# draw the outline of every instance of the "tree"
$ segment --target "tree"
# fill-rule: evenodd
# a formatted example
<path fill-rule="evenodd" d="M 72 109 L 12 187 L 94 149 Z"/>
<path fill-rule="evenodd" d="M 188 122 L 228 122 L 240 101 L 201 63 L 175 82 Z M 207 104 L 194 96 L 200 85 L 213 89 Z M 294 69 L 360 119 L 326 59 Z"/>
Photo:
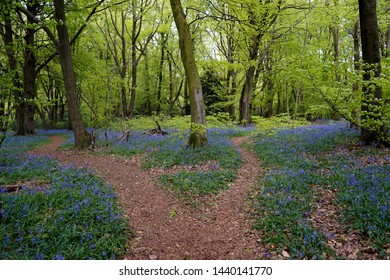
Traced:
<path fill-rule="evenodd" d="M 108 13 L 105 13 L 105 19 L 106 31 L 98 24 L 97 24 L 105 38 L 107 42 L 107 47 L 115 63 L 116 69 L 120 76 L 120 81 L 122 108 L 122 113 L 123 117 L 128 116 L 127 99 L 127 92 L 126 81 L 129 61 L 127 57 L 128 51 L 126 33 L 128 32 L 126 24 L 127 17 L 127 13 L 121 10 L 119 18 L 120 24 L 117 24 L 118 18 L 117 14 L 109 9 Z M 109 14 L 111 23 L 112 23 L 114 31 L 114 35 L 110 35 L 110 23 L 108 19 L 107 14 Z"/>
<path fill-rule="evenodd" d="M 363 63 L 362 67 L 363 75 L 363 89 L 361 109 L 361 124 L 362 126 L 360 139 L 366 146 L 375 143 L 383 143 L 387 142 L 387 132 L 382 119 L 383 110 L 382 89 L 378 80 L 379 80 L 381 73 L 381 63 L 380 50 L 379 33 L 376 9 L 376 0 L 359 0 L 359 11 L 361 34 Z"/>
<path fill-rule="evenodd" d="M 182 5 L 180 0 L 170 0 L 171 7 L 177 29 L 179 36 L 179 47 L 188 85 L 188 92 L 190 101 L 191 117 L 191 124 L 190 135 L 188 143 L 189 147 L 200 147 L 208 144 L 205 110 L 201 82 L 195 60 L 193 43 L 189 26 L 186 20 Z"/>
<path fill-rule="evenodd" d="M 64 79 L 66 97 L 68 106 L 69 116 L 74 134 L 76 148 L 82 149 L 88 147 L 91 142 L 91 135 L 86 130 L 82 118 L 76 90 L 77 90 L 75 77 L 73 67 L 70 45 L 68 30 L 66 22 L 64 0 L 54 0 L 55 13 L 55 17 L 57 25 L 58 41 L 58 51 Z"/>
<path fill-rule="evenodd" d="M 17 60 L 15 52 L 14 39 L 12 27 L 11 12 L 12 9 L 10 0 L 6 0 L 0 8 L 1 10 L 1 14 L 4 19 L 4 28 L 1 28 L 1 34 L 4 44 L 5 51 L 7 58 L 8 66 L 6 72 L 11 75 L 11 90 L 12 95 L 17 102 L 22 98 L 21 95 L 22 94 L 20 88 L 21 88 L 19 75 L 17 67 Z M 19 123 L 22 121 L 18 118 L 22 116 L 21 110 L 20 106 L 16 106 L 16 112 L 17 122 Z M 4 125 L 6 124 L 6 119 L 3 119 L 1 123 Z M 4 109 L 3 114 L 3 118 L 6 118 L 6 114 Z M 5 104 L 5 98 L 2 98 L 1 102 Z M 0 130 L 6 130 L 6 127 L 1 127 Z M 10 94 L 8 98 L 10 101 Z M 7 109 L 10 110 L 10 108 Z"/>
<path fill-rule="evenodd" d="M 23 57 L 24 61 L 23 66 L 23 90 L 19 93 L 15 92 L 16 110 L 16 135 L 24 135 L 35 134 L 34 116 L 35 114 L 36 84 L 37 72 L 36 67 L 37 63 L 36 48 L 37 50 L 36 41 L 36 34 L 38 29 L 35 23 L 34 19 L 42 10 L 42 4 L 38 1 L 26 0 L 26 7 L 25 11 L 31 15 L 23 22 L 23 26 L 25 33 L 23 37 L 25 43 L 24 46 Z M 8 7 L 11 7 L 12 1 L 8 3 Z"/>
<path fill-rule="evenodd" d="M 133 117 L 135 112 L 135 102 L 137 89 L 138 85 L 137 80 L 138 77 L 137 72 L 137 68 L 141 58 L 145 53 L 148 45 L 153 38 L 157 30 L 156 26 L 153 31 L 149 33 L 146 39 L 142 44 L 138 42 L 140 37 L 144 22 L 144 16 L 147 11 L 156 3 L 152 0 L 131 0 L 132 18 L 131 43 L 131 77 L 132 75 L 131 84 L 131 90 L 129 106 L 129 111 L 128 113 L 129 117 Z M 157 22 L 157 26 L 160 24 Z"/>
<path fill-rule="evenodd" d="M 245 125 L 250 124 L 251 110 L 251 103 L 252 95 L 256 81 L 254 79 L 257 68 L 257 65 L 261 64 L 264 56 L 268 51 L 268 47 L 264 52 L 262 56 L 260 56 L 260 48 L 262 39 L 267 33 L 270 27 L 274 24 L 278 17 L 281 10 L 281 5 L 283 1 L 264 0 L 257 4 L 253 3 L 247 6 L 249 17 L 249 23 L 252 29 L 252 33 L 249 48 L 249 56 L 248 56 L 250 65 L 245 74 L 245 81 L 241 91 L 239 109 L 239 122 Z"/>

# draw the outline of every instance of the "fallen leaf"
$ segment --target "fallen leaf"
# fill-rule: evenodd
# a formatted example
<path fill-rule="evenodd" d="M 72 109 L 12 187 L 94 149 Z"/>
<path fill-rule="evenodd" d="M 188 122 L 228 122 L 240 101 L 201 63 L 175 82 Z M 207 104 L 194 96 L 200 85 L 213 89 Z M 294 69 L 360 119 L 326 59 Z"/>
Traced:
<path fill-rule="evenodd" d="M 290 257 L 289 253 L 285 251 L 282 251 L 282 253 L 283 257 L 288 258 Z"/>

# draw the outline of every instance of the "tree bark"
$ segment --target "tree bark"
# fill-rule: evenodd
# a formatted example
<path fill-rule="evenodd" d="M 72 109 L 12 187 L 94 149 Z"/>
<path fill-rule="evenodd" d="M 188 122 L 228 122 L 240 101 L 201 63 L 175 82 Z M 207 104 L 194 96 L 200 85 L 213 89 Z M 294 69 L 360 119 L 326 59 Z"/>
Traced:
<path fill-rule="evenodd" d="M 17 108 L 16 111 L 17 116 L 16 118 L 17 122 L 15 134 L 18 135 L 30 135 L 35 134 L 35 126 L 34 122 L 35 108 L 36 86 L 36 79 L 37 75 L 36 68 L 37 60 L 35 54 L 35 39 L 36 29 L 34 25 L 35 22 L 29 17 L 27 17 L 27 25 L 24 38 L 25 44 L 24 53 L 23 76 L 23 92 L 19 97 L 17 94 L 16 103 Z M 27 11 L 30 12 L 34 17 L 39 13 L 40 5 L 37 1 L 26 1 Z"/>
<path fill-rule="evenodd" d="M 36 31 L 34 27 L 26 29 L 26 34 L 24 38 L 26 44 L 24 52 L 23 79 L 23 100 L 20 105 L 22 106 L 23 121 L 17 129 L 16 134 L 19 135 L 28 135 L 35 134 L 34 120 L 35 108 L 36 86 L 36 78 L 37 76 L 35 67 L 37 60 L 35 54 L 35 35 Z M 28 24 L 31 24 L 31 21 L 27 20 Z M 28 8 L 30 11 L 32 10 Z"/>
<path fill-rule="evenodd" d="M 71 54 L 69 36 L 66 21 L 64 5 L 64 0 L 54 0 L 55 13 L 55 17 L 57 25 L 58 39 L 58 51 L 64 79 L 65 90 L 70 120 L 74 134 L 76 148 L 81 149 L 87 148 L 90 144 L 92 139 L 90 134 L 86 130 L 82 118 L 79 103 L 77 96 L 77 91 L 76 82 Z"/>
<path fill-rule="evenodd" d="M 165 50 L 168 37 L 166 33 L 160 33 L 161 37 L 161 51 L 159 67 L 158 72 L 157 91 L 157 115 L 159 115 L 161 110 L 161 97 L 162 91 L 163 73 L 163 69 L 165 57 Z"/>
<path fill-rule="evenodd" d="M 363 144 L 368 145 L 376 143 L 383 143 L 387 142 L 387 132 L 382 119 L 382 88 L 376 80 L 379 79 L 381 72 L 381 68 L 379 32 L 377 19 L 376 6 L 376 0 L 359 0 L 359 10 L 362 45 L 363 65 L 362 69 L 363 73 L 363 91 L 361 109 L 361 123 L 362 127 L 360 137 Z"/>
<path fill-rule="evenodd" d="M 228 69 L 226 79 L 226 83 L 227 95 L 231 103 L 228 107 L 227 110 L 232 120 L 236 120 L 235 111 L 235 106 L 233 101 L 237 92 L 237 71 L 233 68 L 234 66 L 234 47 L 233 38 L 229 35 L 228 34 L 227 41 L 226 58 L 230 65 L 230 69 Z"/>
<path fill-rule="evenodd" d="M 241 124 L 248 125 L 250 122 L 250 112 L 251 96 L 253 91 L 253 87 L 254 75 L 257 68 L 252 64 L 246 72 L 245 77 L 245 82 L 242 89 L 240 97 L 239 112 L 239 121 Z M 252 46 L 250 51 L 249 60 L 251 63 L 257 60 L 259 49 L 259 44 L 263 34 L 260 33 L 252 38 Z"/>
<path fill-rule="evenodd" d="M 12 87 L 11 94 L 13 95 L 15 104 L 21 104 L 22 97 L 22 93 L 20 89 L 21 87 L 19 74 L 17 70 L 17 63 L 15 51 L 14 46 L 13 32 L 12 28 L 11 15 L 10 13 L 11 9 L 6 6 L 3 12 L 4 18 L 4 28 L 3 39 L 8 62 L 8 69 L 12 76 Z M 16 114 L 15 112 L 17 126 L 22 123 L 22 119 L 23 115 L 21 111 L 22 107 L 17 105 L 15 106 Z M 11 5 L 9 0 L 7 0 L 6 5 Z"/>
<path fill-rule="evenodd" d="M 170 0 L 171 7 L 176 25 L 179 35 L 179 45 L 188 85 L 191 115 L 191 126 L 190 135 L 188 143 L 188 146 L 193 147 L 200 147 L 208 144 L 206 120 L 205 107 L 204 105 L 201 81 L 197 68 L 194 55 L 194 49 L 189 26 L 186 19 L 180 0 Z"/>
<path fill-rule="evenodd" d="M 266 83 L 267 83 L 265 95 L 265 101 L 263 115 L 264 118 L 271 118 L 273 115 L 273 104 L 275 91 L 274 90 L 274 82 L 271 80 L 273 79 L 267 79 Z"/>
<path fill-rule="evenodd" d="M 333 53 L 335 68 L 336 74 L 335 72 L 335 77 L 337 82 L 341 82 L 341 75 L 339 72 L 339 58 L 340 54 L 339 47 L 339 27 L 336 25 L 330 28 L 333 40 Z"/>
<path fill-rule="evenodd" d="M 122 108 L 123 113 L 123 117 L 125 117 L 128 115 L 127 106 L 127 90 L 126 86 L 127 66 L 127 47 L 125 35 L 125 25 L 126 17 L 124 12 L 122 10 L 121 17 L 121 34 L 119 34 L 121 39 L 122 48 L 121 49 L 122 56 L 121 63 L 122 63 L 120 71 L 121 83 Z"/>
<path fill-rule="evenodd" d="M 353 36 L 354 48 L 354 69 L 357 73 L 360 72 L 361 65 L 360 64 L 360 28 L 359 21 L 357 20 L 354 26 Z M 356 81 L 353 85 L 353 91 L 356 92 L 359 88 L 359 83 L 357 82 Z"/>
<path fill-rule="evenodd" d="M 264 106 L 263 117 L 266 118 L 271 118 L 273 114 L 273 105 L 275 92 L 274 87 L 274 82 L 272 78 L 272 65 L 273 63 L 272 58 L 272 54 L 273 53 L 269 52 L 268 53 L 266 60 L 264 61 L 266 73 L 264 80 L 264 85 L 265 83 L 264 89 L 265 93 L 264 100 Z"/>
<path fill-rule="evenodd" d="M 134 116 L 137 85 L 137 68 L 138 64 L 137 53 L 137 40 L 140 34 L 140 30 L 142 21 L 142 16 L 138 16 L 136 12 L 137 4 L 136 0 L 132 0 L 131 9 L 132 7 L 132 21 L 131 44 L 131 84 L 130 97 L 129 108 L 128 117 L 133 117 Z"/>

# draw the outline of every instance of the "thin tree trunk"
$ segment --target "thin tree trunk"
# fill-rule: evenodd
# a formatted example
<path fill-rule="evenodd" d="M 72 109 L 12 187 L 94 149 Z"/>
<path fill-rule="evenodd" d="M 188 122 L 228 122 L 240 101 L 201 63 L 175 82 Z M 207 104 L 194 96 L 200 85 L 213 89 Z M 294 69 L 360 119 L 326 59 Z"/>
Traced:
<path fill-rule="evenodd" d="M 295 106 L 294 111 L 293 120 L 296 120 L 298 113 L 299 102 L 300 94 L 301 89 L 300 88 L 301 86 L 299 82 L 299 86 L 298 84 L 296 91 L 294 92 L 295 102 Z"/>
<path fill-rule="evenodd" d="M 87 148 L 90 144 L 92 139 L 90 134 L 86 130 L 82 119 L 77 93 L 76 81 L 73 66 L 68 31 L 66 23 L 64 0 L 54 0 L 55 14 L 55 18 L 57 23 L 58 41 L 58 51 L 63 75 L 68 108 L 69 116 L 75 139 L 75 147 L 79 149 Z"/>
<path fill-rule="evenodd" d="M 170 2 L 174 18 L 179 35 L 179 46 L 188 84 L 191 113 L 191 128 L 188 146 L 193 147 L 200 147 L 208 144 L 206 118 L 201 82 L 194 56 L 194 49 L 189 26 L 186 19 L 180 0 L 170 0 Z"/>
<path fill-rule="evenodd" d="M 167 39 L 168 37 L 166 33 L 161 33 L 161 51 L 159 67 L 158 72 L 157 91 L 157 115 L 159 115 L 161 110 L 161 97 L 162 91 L 163 73 L 163 69 L 165 57 L 165 51 Z"/>
<path fill-rule="evenodd" d="M 279 115 L 281 112 L 281 97 L 280 90 L 277 90 L 277 102 L 276 115 Z"/>
<path fill-rule="evenodd" d="M 267 72 L 266 79 L 265 77 L 265 82 L 266 86 L 264 87 L 265 91 L 265 104 L 264 108 L 263 117 L 268 118 L 272 117 L 273 113 L 273 109 L 274 91 L 274 83 L 272 80 L 272 58 L 272 54 L 270 51 L 267 56 L 267 58 L 265 62 L 265 69 Z"/>
<path fill-rule="evenodd" d="M 122 56 L 121 68 L 120 72 L 121 80 L 121 87 L 122 105 L 123 115 L 125 118 L 128 114 L 127 107 L 127 93 L 126 82 L 125 82 L 127 74 L 127 46 L 125 36 L 125 23 L 126 19 L 125 12 L 122 11 L 121 16 L 121 34 L 119 34 L 121 39 L 122 46 L 121 50 Z"/>
<path fill-rule="evenodd" d="M 360 71 L 361 66 L 360 63 L 360 29 L 359 20 L 357 20 L 354 26 L 353 36 L 354 48 L 354 69 L 358 74 Z M 353 90 L 354 92 L 358 91 L 359 87 L 359 83 L 357 82 L 356 81 L 353 85 Z"/>
<path fill-rule="evenodd" d="M 134 115 L 135 107 L 135 103 L 137 84 L 137 66 L 138 62 L 136 56 L 136 47 L 134 43 L 132 46 L 132 56 L 131 54 L 132 60 L 132 64 L 131 62 L 132 68 L 132 73 L 131 77 L 132 77 L 131 81 L 130 100 L 129 111 L 128 115 L 129 117 L 133 117 Z"/>
<path fill-rule="evenodd" d="M 273 109 L 274 91 L 274 84 L 272 80 L 270 79 L 268 79 L 267 84 L 265 98 L 265 104 L 264 108 L 263 115 L 264 118 L 268 118 L 272 117 L 273 113 Z"/>
<path fill-rule="evenodd" d="M 335 69 L 336 73 L 335 72 L 336 80 L 337 82 L 341 82 L 341 75 L 339 71 L 339 58 L 340 54 L 339 47 L 339 27 L 337 26 L 333 26 L 330 28 L 333 40 L 333 56 L 335 65 Z"/>
<path fill-rule="evenodd" d="M 289 86 L 288 82 L 286 82 L 286 113 L 289 118 L 290 114 L 290 109 L 289 98 L 289 94 L 288 90 Z"/>
<path fill-rule="evenodd" d="M 152 108 L 151 95 L 150 82 L 151 80 L 149 68 L 149 57 L 147 54 L 147 52 L 145 52 L 144 57 L 145 62 L 144 60 L 145 82 L 145 94 L 146 98 L 145 105 L 145 111 L 146 111 L 148 116 L 151 116 L 152 114 Z"/>
<path fill-rule="evenodd" d="M 136 0 L 132 0 L 132 21 L 131 44 L 131 80 L 130 99 L 128 116 L 133 118 L 135 107 L 135 102 L 137 86 L 137 67 L 138 63 L 137 56 L 137 46 L 136 46 L 140 31 L 140 27 L 138 24 L 138 17 L 136 11 L 137 5 Z"/>
<path fill-rule="evenodd" d="M 233 66 L 234 62 L 234 58 L 233 49 L 234 51 L 233 42 L 233 38 L 231 38 L 229 34 L 227 40 L 227 52 L 226 54 L 229 64 L 231 64 L 230 68 L 227 72 L 226 82 L 227 94 L 227 95 L 231 100 L 228 101 L 232 103 L 228 106 L 227 110 L 231 119 L 235 120 L 235 107 L 234 102 L 235 96 L 237 92 L 237 73 L 234 69 Z"/>

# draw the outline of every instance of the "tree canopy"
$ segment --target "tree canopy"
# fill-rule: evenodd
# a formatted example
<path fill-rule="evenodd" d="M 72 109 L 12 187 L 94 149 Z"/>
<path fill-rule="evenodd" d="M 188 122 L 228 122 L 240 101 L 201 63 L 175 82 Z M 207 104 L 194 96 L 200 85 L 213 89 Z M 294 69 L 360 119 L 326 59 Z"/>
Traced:
<path fill-rule="evenodd" d="M 312 120 L 320 118 L 345 119 L 373 136 L 362 140 L 366 143 L 386 141 L 386 129 L 389 123 L 390 14 L 388 1 L 316 0 L 312 1 L 270 0 L 248 0 L 242 1 L 220 0 L 183 0 L 181 3 L 193 46 L 193 64 L 196 64 L 205 97 L 205 114 L 236 121 L 244 125 L 249 124 L 253 116 L 269 117 L 281 115 Z M 59 22 L 52 2 L 37 0 L 14 1 L 6 0 L 0 4 L 0 113 L 0 123 L 3 130 L 8 126 L 19 135 L 33 134 L 36 128 L 72 127 L 72 109 L 79 104 L 80 116 L 85 126 L 105 126 L 113 120 L 139 116 L 166 115 L 170 116 L 194 114 L 191 108 L 191 77 L 181 59 L 179 44 L 180 30 L 174 22 L 174 15 L 168 2 L 160 0 L 92 0 L 64 1 L 64 8 L 75 81 L 74 94 L 77 102 L 70 104 L 65 85 L 68 75 L 62 72 L 58 46 L 62 35 L 57 32 Z M 364 48 L 366 40 L 371 41 L 364 32 L 366 23 L 359 11 L 376 11 L 377 19 L 367 16 L 376 22 L 377 29 L 369 32 L 376 35 L 378 61 L 374 62 L 382 71 L 373 75 L 367 72 Z M 366 91 L 371 92 L 373 87 L 382 90 L 365 106 Z M 189 46 L 188 37 L 182 44 Z"/>

